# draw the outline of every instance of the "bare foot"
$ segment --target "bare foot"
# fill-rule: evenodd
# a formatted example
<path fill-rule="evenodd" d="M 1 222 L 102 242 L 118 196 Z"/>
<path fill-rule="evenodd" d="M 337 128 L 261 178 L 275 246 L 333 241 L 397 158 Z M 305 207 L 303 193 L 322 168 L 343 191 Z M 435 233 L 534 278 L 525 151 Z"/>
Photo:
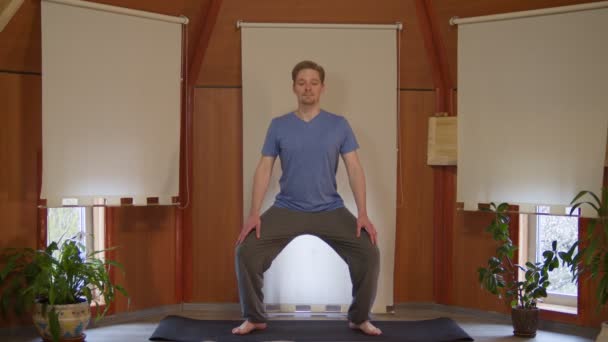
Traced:
<path fill-rule="evenodd" d="M 267 325 L 266 323 L 252 323 L 247 320 L 245 320 L 241 325 L 233 329 L 232 328 L 232 333 L 236 335 L 245 335 L 255 330 L 262 330 L 266 329 Z"/>
<path fill-rule="evenodd" d="M 376 336 L 382 334 L 382 332 L 379 328 L 375 327 L 369 320 L 357 325 L 351 322 L 349 322 L 349 327 L 352 329 L 357 329 L 368 335 Z"/>

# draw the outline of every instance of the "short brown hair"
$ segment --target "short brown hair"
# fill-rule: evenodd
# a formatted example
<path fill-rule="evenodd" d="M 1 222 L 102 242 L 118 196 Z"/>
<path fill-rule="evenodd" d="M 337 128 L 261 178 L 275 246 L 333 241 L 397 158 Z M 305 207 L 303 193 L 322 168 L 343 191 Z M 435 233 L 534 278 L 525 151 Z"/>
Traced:
<path fill-rule="evenodd" d="M 299 72 L 305 69 L 310 69 L 314 70 L 318 72 L 320 77 L 321 83 L 324 83 L 325 76 L 325 72 L 322 66 L 314 62 L 309 60 L 305 60 L 300 62 L 293 67 L 292 72 L 292 80 L 294 83 L 296 79 Z"/>

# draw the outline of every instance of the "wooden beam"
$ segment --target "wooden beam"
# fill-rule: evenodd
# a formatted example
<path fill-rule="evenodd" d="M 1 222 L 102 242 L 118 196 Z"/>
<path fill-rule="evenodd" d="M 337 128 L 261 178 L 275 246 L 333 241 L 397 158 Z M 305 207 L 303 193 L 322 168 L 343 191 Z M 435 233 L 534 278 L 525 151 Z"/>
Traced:
<path fill-rule="evenodd" d="M 175 235 L 176 251 L 176 286 L 175 295 L 177 303 L 188 302 L 192 296 L 193 279 L 192 274 L 193 257 L 192 248 L 192 208 L 191 204 L 193 189 L 192 183 L 193 175 L 193 161 L 192 150 L 193 142 L 192 127 L 194 90 L 208 47 L 211 36 L 222 4 L 222 0 L 211 0 L 204 2 L 201 12 L 201 27 L 196 38 L 196 46 L 193 52 L 186 51 L 185 53 L 194 57 L 187 63 L 184 74 L 187 78 L 184 84 L 182 106 L 182 123 L 180 175 L 180 203 L 187 206 L 184 210 L 178 209 L 176 217 Z"/>
<path fill-rule="evenodd" d="M 430 0 L 416 0 L 416 7 L 418 20 L 429 60 L 431 65 L 434 86 L 438 91 L 436 112 L 447 112 L 453 115 L 450 101 L 447 100 L 452 96 L 448 94 L 453 90 L 454 86 L 450 76 L 450 70 L 445 45 L 443 42 L 439 29 L 439 24 Z"/>
<path fill-rule="evenodd" d="M 12 18 L 21 6 L 23 4 L 23 0 L 5 0 L 0 2 L 0 32 L 2 32 Z"/>
<path fill-rule="evenodd" d="M 452 243 L 453 239 L 455 203 L 455 192 L 456 166 L 434 167 L 434 220 L 433 224 L 434 238 L 434 270 L 433 285 L 435 302 L 442 304 L 450 304 L 452 299 L 451 289 L 453 268 L 451 261 L 453 257 L 453 248 Z M 440 35 L 439 26 L 432 4 L 431 0 L 416 0 L 416 7 L 418 20 L 432 70 L 433 80 L 436 91 L 436 112 L 447 112 L 449 116 L 454 116 L 453 85 L 450 76 L 446 50 Z"/>
<path fill-rule="evenodd" d="M 115 218 L 117 209 L 111 207 L 107 207 L 104 211 L 105 232 L 104 241 L 105 245 L 104 248 L 110 248 L 115 247 L 115 231 L 116 227 L 115 222 Z M 112 260 L 117 261 L 117 254 L 116 250 L 109 250 L 104 253 L 105 260 Z M 108 273 L 109 273 L 109 277 L 112 282 L 116 282 L 116 273 L 115 271 L 116 267 L 110 267 Z M 111 304 L 107 314 L 111 315 L 116 312 L 116 303 Z"/>
<path fill-rule="evenodd" d="M 177 304 L 184 302 L 184 294 L 185 272 L 186 271 L 184 264 L 184 251 L 185 243 L 183 238 L 184 230 L 183 226 L 184 222 L 184 210 L 176 207 L 175 211 L 175 280 L 174 299 Z"/>
<path fill-rule="evenodd" d="M 47 244 L 47 217 L 46 200 L 42 201 L 41 199 L 42 175 L 42 165 L 43 161 L 42 156 L 42 146 L 40 145 L 37 152 L 37 194 L 38 192 L 37 202 L 39 206 L 37 211 L 37 240 L 36 249 L 44 249 Z M 39 207 L 44 206 L 43 208 Z"/>
<path fill-rule="evenodd" d="M 223 0 L 210 0 L 205 8 L 202 12 L 202 24 L 198 36 L 198 38 L 194 41 L 198 43 L 193 53 L 193 57 L 188 66 L 188 75 L 189 85 L 194 86 L 198 78 L 208 46 L 221 6 Z"/>

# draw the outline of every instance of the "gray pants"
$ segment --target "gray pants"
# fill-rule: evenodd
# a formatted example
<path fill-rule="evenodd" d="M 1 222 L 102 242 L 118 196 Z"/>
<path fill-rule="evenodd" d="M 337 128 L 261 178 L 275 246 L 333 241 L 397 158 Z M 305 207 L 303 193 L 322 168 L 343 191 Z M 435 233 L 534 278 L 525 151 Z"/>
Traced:
<path fill-rule="evenodd" d="M 236 269 L 242 313 L 247 320 L 254 323 L 261 323 L 267 321 L 263 304 L 263 273 L 271 266 L 272 262 L 288 243 L 299 235 L 308 234 L 318 237 L 330 245 L 348 265 L 352 286 L 352 293 L 353 299 L 347 315 L 351 322 L 359 324 L 369 319 L 369 314 L 376 294 L 379 271 L 379 251 L 377 246 L 373 245 L 366 231 L 362 229 L 360 238 L 356 238 L 356 218 L 345 208 L 340 208 L 332 211 L 311 213 L 295 211 L 271 206 L 261 217 L 261 239 L 257 239 L 253 230 L 236 249 Z"/>

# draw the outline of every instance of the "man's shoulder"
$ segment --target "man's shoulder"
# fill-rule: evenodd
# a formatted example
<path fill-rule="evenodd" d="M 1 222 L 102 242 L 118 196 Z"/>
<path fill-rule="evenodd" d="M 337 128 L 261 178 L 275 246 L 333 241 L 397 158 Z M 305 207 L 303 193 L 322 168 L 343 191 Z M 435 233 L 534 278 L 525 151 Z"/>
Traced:
<path fill-rule="evenodd" d="M 336 125 L 342 127 L 348 125 L 348 121 L 347 120 L 344 116 L 326 111 L 322 109 L 322 113 L 324 113 L 326 118 L 326 122 L 331 124 L 332 125 Z"/>
<path fill-rule="evenodd" d="M 286 120 L 290 118 L 292 116 L 293 112 L 290 112 L 286 113 L 282 115 L 277 116 L 273 119 L 280 120 Z"/>
<path fill-rule="evenodd" d="M 321 110 L 321 113 L 324 113 L 325 117 L 330 121 L 336 123 L 341 123 L 346 121 L 346 119 L 344 116 L 330 112 L 325 110 Z"/>
<path fill-rule="evenodd" d="M 272 121 L 276 123 L 280 123 L 284 122 L 289 121 L 290 118 L 293 112 L 288 112 L 288 113 L 274 117 L 273 116 Z"/>

